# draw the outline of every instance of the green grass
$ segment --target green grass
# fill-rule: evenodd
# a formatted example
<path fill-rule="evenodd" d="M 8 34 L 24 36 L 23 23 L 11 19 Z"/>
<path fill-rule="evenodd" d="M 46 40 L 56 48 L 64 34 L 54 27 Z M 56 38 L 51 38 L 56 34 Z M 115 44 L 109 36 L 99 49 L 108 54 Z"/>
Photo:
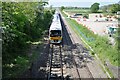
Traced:
<path fill-rule="evenodd" d="M 72 9 L 64 9 L 64 11 L 74 13 L 91 13 L 91 10 L 89 9 L 76 9 L 72 8 L 74 9 L 70 8 Z M 102 10 L 99 10 L 98 13 L 103 13 Z"/>
<path fill-rule="evenodd" d="M 87 15 L 87 16 L 91 13 L 93 13 L 89 10 L 91 9 L 78 9 L 72 8 L 74 9 L 70 8 L 72 9 L 65 9 L 63 10 L 69 13 L 82 13 L 83 15 Z M 96 13 L 101 13 L 105 16 L 109 16 L 108 15 L 112 16 L 116 16 L 117 15 L 109 12 L 104 12 L 101 10 L 100 10 Z"/>
<path fill-rule="evenodd" d="M 83 25 L 79 24 L 74 20 L 68 18 L 64 18 L 66 19 L 68 23 L 71 27 L 79 36 L 80 37 L 81 37 L 91 46 L 95 53 L 99 55 L 99 56 L 102 61 L 106 61 L 106 59 L 110 59 L 109 60 L 112 64 L 116 66 L 120 66 L 120 62 L 119 64 L 118 62 L 120 59 L 118 56 L 118 54 L 119 54 L 117 50 L 118 50 L 118 45 L 117 47 L 118 43 L 115 44 L 117 45 L 113 46 L 109 45 L 108 42 L 108 38 L 105 36 L 101 36 L 103 37 L 94 34 L 94 33 L 90 31 L 85 27 Z M 64 13 L 65 17 L 66 17 L 66 16 Z M 92 39 L 94 40 L 89 40 Z"/>
<path fill-rule="evenodd" d="M 9 64 L 4 65 L 3 68 L 4 70 L 3 75 L 4 73 L 3 77 L 6 78 L 18 78 L 16 77 L 20 75 L 19 74 L 23 73 L 24 71 L 30 67 L 31 63 L 31 61 L 35 59 L 37 57 L 36 53 L 33 53 L 32 57 L 30 57 L 30 58 L 26 56 L 27 57 L 23 56 L 25 57 L 21 56 L 23 57 L 19 56 L 14 60 L 15 61 Z"/>
<path fill-rule="evenodd" d="M 19 56 L 15 59 L 14 60 L 14 61 L 9 64 L 7 64 L 3 65 L 3 77 L 7 78 L 11 77 L 15 78 L 13 77 L 18 76 L 19 73 L 24 71 L 27 67 L 29 64 L 29 59 L 28 58 L 24 56 L 25 57 L 21 56 L 23 57 Z"/>

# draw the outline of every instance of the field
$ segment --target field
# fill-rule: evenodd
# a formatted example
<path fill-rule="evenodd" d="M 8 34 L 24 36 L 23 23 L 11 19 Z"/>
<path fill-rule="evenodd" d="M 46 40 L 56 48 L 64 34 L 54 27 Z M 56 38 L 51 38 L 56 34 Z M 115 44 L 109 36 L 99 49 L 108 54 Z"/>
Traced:
<path fill-rule="evenodd" d="M 77 8 L 79 9 L 73 8 L 67 8 L 69 9 L 65 9 L 63 10 L 71 14 L 78 13 L 80 13 L 84 15 L 84 14 L 87 15 L 92 12 L 90 10 L 89 8 L 83 9 L 81 9 Z M 108 12 L 102 12 L 101 8 L 97 13 L 101 13 L 105 15 L 106 17 L 106 15 L 110 15 L 113 16 L 114 15 L 115 17 L 115 14 Z"/>
<path fill-rule="evenodd" d="M 68 12 L 77 13 L 90 13 L 90 9 L 65 9 L 64 11 Z"/>

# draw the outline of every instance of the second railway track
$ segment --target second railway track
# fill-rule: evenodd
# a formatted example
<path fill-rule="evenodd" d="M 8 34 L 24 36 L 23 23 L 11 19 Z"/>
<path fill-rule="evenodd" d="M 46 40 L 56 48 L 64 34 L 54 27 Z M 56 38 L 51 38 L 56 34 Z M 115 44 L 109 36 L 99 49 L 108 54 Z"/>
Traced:
<path fill-rule="evenodd" d="M 73 65 L 75 65 L 75 69 L 77 73 L 77 79 L 82 80 L 84 78 L 90 78 L 91 80 L 95 80 L 94 79 L 91 72 L 88 67 L 87 64 L 87 58 L 89 57 L 84 56 L 83 53 L 84 53 L 86 49 L 84 49 L 83 45 L 78 43 L 76 44 L 73 38 L 73 37 L 69 31 L 68 33 L 69 30 L 65 28 L 67 27 L 64 23 L 61 17 L 61 21 L 63 28 L 64 26 L 63 30 L 65 42 L 63 43 L 67 43 L 65 44 L 71 46 L 70 49 L 71 54 L 73 62 Z M 83 71 L 79 69 L 84 68 L 84 71 Z M 83 76 L 84 73 L 85 76 Z M 69 39 L 71 40 L 68 40 Z"/>

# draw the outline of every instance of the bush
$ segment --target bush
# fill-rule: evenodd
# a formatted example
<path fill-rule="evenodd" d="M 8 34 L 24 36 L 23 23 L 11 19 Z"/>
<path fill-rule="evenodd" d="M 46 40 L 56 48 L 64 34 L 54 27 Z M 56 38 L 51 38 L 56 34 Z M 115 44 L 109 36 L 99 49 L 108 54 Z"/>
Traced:
<path fill-rule="evenodd" d="M 11 67 L 6 67 L 6 65 L 13 64 L 13 65 L 18 64 L 17 68 L 26 67 L 22 65 L 25 65 L 27 63 L 25 58 L 26 56 L 25 52 L 26 50 L 29 46 L 28 41 L 35 41 L 40 39 L 41 37 L 42 39 L 42 32 L 43 32 L 47 29 L 48 29 L 52 19 L 53 11 L 54 10 L 45 10 L 42 5 L 44 4 L 42 3 L 33 3 L 25 2 L 27 3 L 21 2 L 22 3 L 7 2 L 9 3 L 3 2 L 2 5 L 2 27 L 4 27 L 3 39 L 2 46 L 3 44 L 2 48 L 3 66 L 3 73 L 4 77 L 12 76 L 14 75 L 8 75 L 15 73 L 15 67 L 9 68 Z M 17 58 L 18 61 L 16 62 L 13 60 Z M 21 57 L 18 57 L 19 56 Z"/>

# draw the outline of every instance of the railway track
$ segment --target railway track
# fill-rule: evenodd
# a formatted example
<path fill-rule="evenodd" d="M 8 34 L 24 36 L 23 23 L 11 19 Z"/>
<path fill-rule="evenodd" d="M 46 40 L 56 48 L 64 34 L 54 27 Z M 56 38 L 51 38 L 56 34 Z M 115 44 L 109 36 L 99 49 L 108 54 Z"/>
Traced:
<path fill-rule="evenodd" d="M 66 40 L 66 44 L 72 46 L 70 50 L 71 50 L 71 55 L 73 56 L 72 61 L 73 59 L 73 65 L 74 63 L 77 74 L 78 77 L 76 77 L 80 80 L 82 80 L 82 76 L 79 70 L 81 70 L 79 68 L 83 67 L 87 70 L 85 70 L 87 74 L 88 73 L 89 75 L 90 76 L 85 78 L 89 78 L 93 80 L 94 80 L 92 74 L 89 69 L 87 65 L 87 60 L 88 56 L 84 56 L 84 54 L 83 53 L 87 50 L 82 48 L 84 48 L 84 47 L 78 43 L 77 45 L 74 40 L 72 35 L 70 35 L 70 36 L 72 43 L 71 45 L 71 43 L 68 39 L 68 34 L 65 33 L 69 30 L 65 30 L 65 28 L 63 28 L 64 30 L 63 29 L 64 33 L 64 39 Z M 66 27 L 65 26 L 65 25 L 63 21 L 64 20 L 60 20 L 62 21 L 62 26 Z M 70 32 L 67 33 L 72 34 Z M 73 49 L 72 50 L 72 48 L 73 48 Z M 82 65 L 82 63 L 83 63 L 83 64 Z M 78 66 L 79 65 L 81 66 Z"/>
<path fill-rule="evenodd" d="M 77 78 L 80 80 L 81 80 L 81 79 L 78 68 L 77 67 L 76 61 L 75 60 L 75 56 L 74 58 L 73 53 L 71 49 L 70 48 L 71 52 L 72 59 L 74 63 L 73 64 L 75 65 L 75 69 L 77 73 Z M 70 45 L 71 44 L 67 37 L 68 37 L 66 33 L 64 32 L 64 38 L 66 41 L 66 45 Z M 64 31 L 66 31 L 65 29 L 64 27 Z M 63 24 L 62 26 L 64 26 Z"/>
<path fill-rule="evenodd" d="M 50 63 L 49 61 L 50 65 L 49 63 L 49 69 L 48 80 L 58 79 L 63 80 L 64 77 L 63 74 L 64 73 L 63 68 L 64 68 L 63 66 L 62 53 L 61 49 L 62 51 L 61 46 L 62 45 L 55 45 L 51 44 L 50 47 L 49 51 L 50 50 L 49 54 L 50 52 Z"/>

